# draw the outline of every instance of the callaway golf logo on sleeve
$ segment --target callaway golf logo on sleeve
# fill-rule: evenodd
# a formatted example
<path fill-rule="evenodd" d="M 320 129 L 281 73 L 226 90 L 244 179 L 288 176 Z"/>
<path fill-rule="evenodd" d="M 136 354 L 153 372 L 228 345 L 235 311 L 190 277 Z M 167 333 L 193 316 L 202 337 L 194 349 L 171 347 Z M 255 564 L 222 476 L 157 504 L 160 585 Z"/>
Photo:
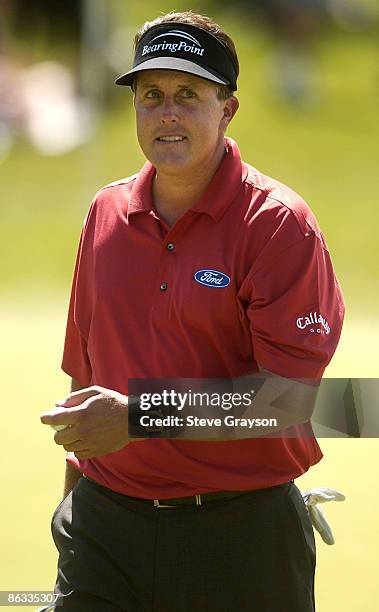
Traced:
<path fill-rule="evenodd" d="M 317 333 L 328 334 L 332 331 L 326 319 L 320 314 L 316 312 L 309 312 L 306 316 L 302 316 L 297 319 L 296 324 L 298 328 L 303 330 L 312 325 L 309 330 L 312 333 Z"/>
<path fill-rule="evenodd" d="M 160 51 L 170 51 L 172 54 L 178 51 L 195 54 L 201 56 L 204 54 L 204 49 L 196 38 L 189 33 L 179 30 L 172 30 L 167 33 L 158 35 L 151 40 L 149 45 L 144 45 L 142 52 L 142 56 Z M 159 39 L 165 39 L 169 37 L 178 37 L 185 40 L 178 42 L 168 42 L 165 40 L 154 44 L 150 44 Z"/>
<path fill-rule="evenodd" d="M 230 283 L 230 277 L 227 275 L 219 271 L 211 269 L 203 269 L 198 271 L 194 274 L 194 278 L 198 283 L 208 287 L 220 288 L 227 287 Z"/>

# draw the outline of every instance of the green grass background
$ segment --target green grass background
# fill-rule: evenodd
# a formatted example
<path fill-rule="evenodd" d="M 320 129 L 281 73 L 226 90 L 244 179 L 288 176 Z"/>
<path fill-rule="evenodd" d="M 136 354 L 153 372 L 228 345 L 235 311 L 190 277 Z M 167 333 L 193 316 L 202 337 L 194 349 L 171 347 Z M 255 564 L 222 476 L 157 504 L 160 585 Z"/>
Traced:
<path fill-rule="evenodd" d="M 128 92 L 120 87 L 113 105 L 100 120 L 94 141 L 71 154 L 52 159 L 37 155 L 27 142 L 19 142 L 8 159 L 0 165 L 0 210 L 1 220 L 0 267 L 2 298 L 0 313 L 1 347 L 0 353 L 1 393 L 4 414 L 1 427 L 1 469 L 2 475 L 0 537 L 1 555 L 0 590 L 52 589 L 55 577 L 56 553 L 49 531 L 51 513 L 60 500 L 63 482 L 64 451 L 53 444 L 52 430 L 39 424 L 39 414 L 67 391 L 69 380 L 59 371 L 69 287 L 80 228 L 91 197 L 102 184 L 133 173 L 144 163 L 134 133 L 134 122 Z M 327 375 L 345 377 L 378 377 L 378 247 L 377 232 L 379 216 L 377 200 L 379 136 L 377 112 L 379 95 L 378 49 L 373 35 L 329 32 L 315 45 L 315 103 L 305 108 L 290 107 L 273 96 L 268 83 L 272 42 L 267 32 L 249 26 L 232 11 L 216 15 L 236 40 L 242 66 L 239 93 L 241 108 L 228 133 L 238 141 L 244 160 L 293 187 L 311 204 L 327 239 L 347 303 L 347 316 L 341 342 Z M 328 548 L 318 537 L 317 599 L 319 612 L 372 612 L 379 598 L 377 551 L 378 547 L 377 510 L 379 503 L 377 480 L 379 440 L 328 439 L 319 441 L 326 457 L 297 482 L 301 489 L 326 485 L 343 491 L 347 498 L 343 504 L 331 504 L 326 509 L 334 530 L 336 545 Z M 133 26 L 158 13 L 148 4 L 125 8 L 125 3 L 116 3 L 119 17 Z M 160 2 L 159 9 L 173 8 L 166 2 Z M 177 2 L 175 8 L 183 8 L 183 2 Z"/>

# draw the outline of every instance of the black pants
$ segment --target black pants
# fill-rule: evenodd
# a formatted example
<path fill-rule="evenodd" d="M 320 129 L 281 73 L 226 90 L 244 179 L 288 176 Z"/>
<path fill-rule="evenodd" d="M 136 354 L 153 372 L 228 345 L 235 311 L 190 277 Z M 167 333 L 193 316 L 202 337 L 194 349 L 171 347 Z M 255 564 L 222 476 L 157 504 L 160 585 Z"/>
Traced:
<path fill-rule="evenodd" d="M 299 490 L 292 482 L 268 489 L 244 493 L 230 500 L 211 501 L 200 506 L 185 506 L 166 509 L 159 509 L 139 501 L 132 501 L 82 477 L 72 491 L 58 506 L 52 517 L 52 534 L 59 553 L 58 574 L 55 591 L 61 594 L 56 611 L 112 612 L 314 612 L 315 545 L 312 526 Z"/>

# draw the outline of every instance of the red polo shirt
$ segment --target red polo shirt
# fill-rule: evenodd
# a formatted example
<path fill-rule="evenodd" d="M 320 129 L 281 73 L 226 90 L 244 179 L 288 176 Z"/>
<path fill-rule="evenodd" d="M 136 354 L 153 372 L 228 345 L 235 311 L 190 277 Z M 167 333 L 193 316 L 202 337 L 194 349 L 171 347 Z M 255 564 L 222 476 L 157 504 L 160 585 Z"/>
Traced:
<path fill-rule="evenodd" d="M 154 211 L 151 192 L 155 169 L 148 161 L 137 175 L 111 184 L 100 190 L 91 205 L 82 233 L 77 259 L 70 303 L 62 369 L 85 386 L 96 384 L 127 394 L 129 378 L 220 378 L 237 377 L 257 370 L 259 366 L 286 377 L 320 377 L 335 351 L 340 334 L 344 309 L 343 300 L 323 236 L 311 211 L 300 197 L 288 188 L 241 161 L 237 146 L 231 139 L 225 139 L 227 154 L 200 200 L 170 228 Z M 66 459 L 88 476 L 120 493 L 147 498 L 179 497 L 214 490 L 252 489 L 272 486 L 299 476 L 321 459 L 322 454 L 314 437 L 282 438 L 211 442 L 158 439 L 130 443 L 118 452 L 86 460 L 78 460 L 70 453 Z M 220 286 L 199 282 L 204 275 L 197 272 L 211 269 L 222 282 Z"/>

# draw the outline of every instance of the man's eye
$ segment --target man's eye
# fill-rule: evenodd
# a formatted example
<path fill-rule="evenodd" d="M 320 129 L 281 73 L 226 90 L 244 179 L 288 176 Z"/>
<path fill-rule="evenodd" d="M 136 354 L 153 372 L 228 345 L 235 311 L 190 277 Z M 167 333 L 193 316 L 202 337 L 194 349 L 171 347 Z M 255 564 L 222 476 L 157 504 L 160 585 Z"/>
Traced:
<path fill-rule="evenodd" d="M 159 98 L 160 96 L 160 92 L 157 90 L 149 90 L 145 95 L 145 97 L 150 99 L 155 98 Z"/>
<path fill-rule="evenodd" d="M 186 98 L 191 98 L 195 96 L 195 93 L 191 90 L 187 89 L 183 89 L 185 90 L 182 90 L 181 95 Z"/>

